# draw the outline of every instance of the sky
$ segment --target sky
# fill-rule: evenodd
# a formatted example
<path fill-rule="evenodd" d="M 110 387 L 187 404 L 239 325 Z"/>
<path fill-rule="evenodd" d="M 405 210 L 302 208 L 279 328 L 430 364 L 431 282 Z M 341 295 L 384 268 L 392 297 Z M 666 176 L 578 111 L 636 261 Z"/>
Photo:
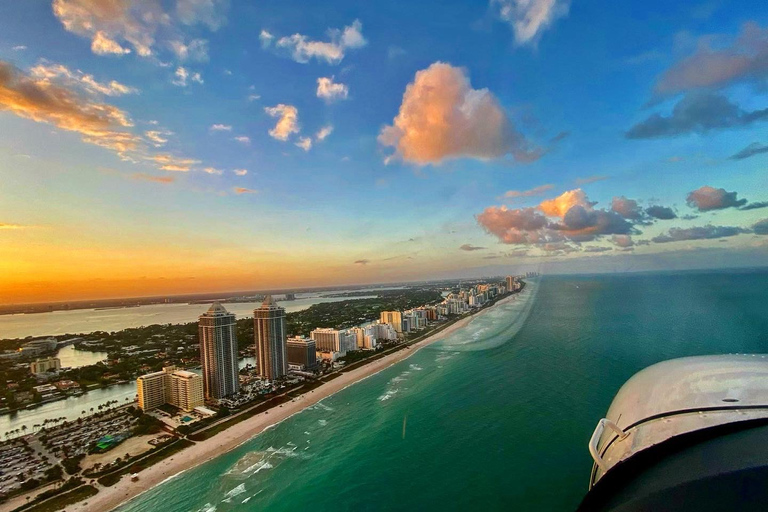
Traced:
<path fill-rule="evenodd" d="M 7 303 L 408 281 L 521 272 L 615 272 L 761 266 L 768 262 L 768 6 L 764 2 L 541 0 L 379 2 L 335 1 L 331 4 L 295 1 L 177 0 L 34 0 L 0 3 L 0 303 Z"/>

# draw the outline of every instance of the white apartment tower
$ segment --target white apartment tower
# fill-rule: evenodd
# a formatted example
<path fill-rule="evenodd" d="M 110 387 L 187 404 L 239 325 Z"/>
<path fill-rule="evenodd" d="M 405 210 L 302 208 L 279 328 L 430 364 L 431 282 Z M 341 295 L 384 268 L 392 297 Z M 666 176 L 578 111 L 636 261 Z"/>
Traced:
<path fill-rule="evenodd" d="M 238 355 L 235 315 L 228 312 L 219 302 L 215 302 L 206 313 L 199 317 L 199 328 L 200 350 L 203 374 L 204 394 L 207 399 L 219 399 L 239 392 Z"/>
<path fill-rule="evenodd" d="M 257 363 L 260 376 L 271 381 L 286 376 L 288 369 L 288 362 L 286 352 L 286 328 L 285 309 L 278 306 L 270 294 L 268 295 L 260 308 L 254 310 L 254 332 Z"/>

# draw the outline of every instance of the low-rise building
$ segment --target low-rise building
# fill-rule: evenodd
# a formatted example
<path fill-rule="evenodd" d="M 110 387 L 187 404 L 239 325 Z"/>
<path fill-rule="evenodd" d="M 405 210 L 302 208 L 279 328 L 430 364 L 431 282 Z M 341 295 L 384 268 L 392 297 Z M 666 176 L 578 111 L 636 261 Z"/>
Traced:
<path fill-rule="evenodd" d="M 145 411 L 150 410 L 167 403 L 188 412 L 197 407 L 204 405 L 203 384 L 202 377 L 196 373 L 183 370 L 178 370 L 174 367 L 167 367 L 160 371 L 140 376 L 137 381 L 138 406 Z"/>

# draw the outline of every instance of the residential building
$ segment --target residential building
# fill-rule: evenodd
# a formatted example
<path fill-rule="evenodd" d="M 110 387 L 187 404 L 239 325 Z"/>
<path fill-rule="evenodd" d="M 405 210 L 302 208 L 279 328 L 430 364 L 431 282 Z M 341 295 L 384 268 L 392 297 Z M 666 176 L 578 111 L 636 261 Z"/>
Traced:
<path fill-rule="evenodd" d="M 50 370 L 59 370 L 61 367 L 60 359 L 55 357 L 50 357 L 43 359 L 38 359 L 30 364 L 30 372 L 34 374 L 39 374 L 47 372 Z"/>
<path fill-rule="evenodd" d="M 206 399 L 220 399 L 235 394 L 239 391 L 238 349 L 237 344 L 235 315 L 228 312 L 219 302 L 215 302 L 206 313 L 199 317 L 199 329 L 200 351 L 202 367 L 204 395 Z"/>
<path fill-rule="evenodd" d="M 396 332 L 401 333 L 403 332 L 402 313 L 399 311 L 385 311 L 381 312 L 380 319 L 381 323 L 386 323 L 392 325 Z"/>
<path fill-rule="evenodd" d="M 287 338 L 286 347 L 288 366 L 301 370 L 312 369 L 317 366 L 316 347 L 316 341 L 310 338 L 303 336 Z"/>
<path fill-rule="evenodd" d="M 153 409 L 167 403 L 185 411 L 189 412 L 204 404 L 203 377 L 193 372 L 177 369 L 173 366 L 162 368 L 164 370 L 140 376 L 137 380 L 138 406 L 145 411 Z"/>
<path fill-rule="evenodd" d="M 256 355 L 259 375 L 263 378 L 272 381 L 285 376 L 288 370 L 288 361 L 286 351 L 286 330 L 285 309 L 278 306 L 270 294 L 268 295 L 260 308 L 254 310 L 254 331 Z"/>

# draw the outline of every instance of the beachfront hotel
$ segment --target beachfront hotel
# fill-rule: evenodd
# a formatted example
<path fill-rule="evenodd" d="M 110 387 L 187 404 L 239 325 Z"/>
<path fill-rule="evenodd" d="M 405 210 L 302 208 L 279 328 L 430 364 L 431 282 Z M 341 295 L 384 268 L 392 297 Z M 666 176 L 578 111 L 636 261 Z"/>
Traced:
<path fill-rule="evenodd" d="M 316 350 L 316 343 L 313 339 L 303 336 L 298 336 L 287 339 L 286 348 L 288 364 L 290 368 L 294 368 L 300 370 L 314 369 L 317 365 Z"/>
<path fill-rule="evenodd" d="M 255 349 L 259 376 L 270 381 L 286 376 L 288 370 L 288 361 L 286 351 L 286 326 L 285 309 L 278 306 L 271 295 L 267 295 L 260 308 L 254 310 L 254 325 Z"/>
<path fill-rule="evenodd" d="M 383 311 L 380 315 L 380 322 L 391 325 L 397 333 L 403 333 L 403 328 L 402 313 L 399 311 Z"/>
<path fill-rule="evenodd" d="M 205 399 L 220 399 L 237 393 L 239 389 L 238 349 L 237 345 L 235 315 L 228 312 L 219 302 L 215 302 L 206 313 L 199 317 L 199 329 L 200 351 L 203 374 L 204 393 Z"/>

